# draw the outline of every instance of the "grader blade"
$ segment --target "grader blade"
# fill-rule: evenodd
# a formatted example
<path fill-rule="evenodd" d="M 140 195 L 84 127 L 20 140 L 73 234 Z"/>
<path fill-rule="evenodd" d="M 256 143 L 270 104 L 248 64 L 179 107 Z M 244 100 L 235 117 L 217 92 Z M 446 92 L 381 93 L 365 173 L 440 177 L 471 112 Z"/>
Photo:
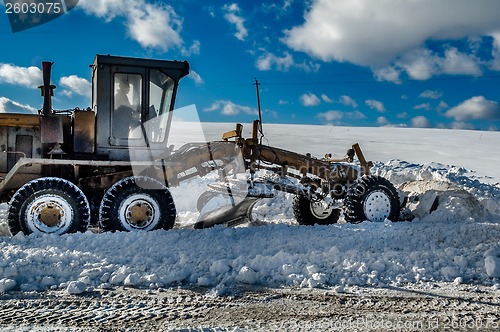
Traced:
<path fill-rule="evenodd" d="M 233 227 L 253 220 L 251 214 L 253 206 L 262 198 L 258 197 L 247 197 L 237 204 L 230 204 L 205 213 L 202 212 L 198 221 L 193 228 L 198 229 L 209 228 L 221 224 L 225 224 L 226 226 Z"/>

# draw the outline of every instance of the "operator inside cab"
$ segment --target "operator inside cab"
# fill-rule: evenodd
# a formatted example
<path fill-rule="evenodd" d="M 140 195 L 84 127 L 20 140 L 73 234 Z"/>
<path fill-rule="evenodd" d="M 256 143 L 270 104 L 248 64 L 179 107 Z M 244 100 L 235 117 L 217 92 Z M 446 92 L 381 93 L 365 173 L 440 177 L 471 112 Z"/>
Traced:
<path fill-rule="evenodd" d="M 114 102 L 112 130 L 114 138 L 140 138 L 140 131 L 132 131 L 141 124 L 141 101 L 142 97 L 141 95 L 142 79 L 140 75 L 132 74 L 116 73 L 114 79 Z"/>
<path fill-rule="evenodd" d="M 130 84 L 126 81 L 120 81 L 118 85 L 118 89 L 115 95 L 115 106 L 117 109 L 122 106 L 130 107 L 131 109 L 132 105 L 129 100 L 128 95 L 130 91 Z"/>

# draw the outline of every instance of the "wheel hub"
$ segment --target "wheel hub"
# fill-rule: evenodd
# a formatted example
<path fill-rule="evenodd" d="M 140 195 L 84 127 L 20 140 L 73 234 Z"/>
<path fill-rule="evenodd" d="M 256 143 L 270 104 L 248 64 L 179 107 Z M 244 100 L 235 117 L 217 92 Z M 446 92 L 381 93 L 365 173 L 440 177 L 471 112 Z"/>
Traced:
<path fill-rule="evenodd" d="M 61 206 L 51 203 L 46 203 L 39 207 L 35 213 L 38 213 L 38 220 L 49 227 L 53 227 L 58 225 L 64 215 L 64 212 Z"/>
<path fill-rule="evenodd" d="M 332 212 L 333 208 L 333 206 L 323 201 L 318 201 L 316 202 L 311 202 L 311 212 L 316 218 L 321 219 L 325 219 L 329 217 Z"/>
<path fill-rule="evenodd" d="M 38 197 L 28 205 L 26 219 L 28 227 L 34 232 L 51 233 L 56 233 L 67 228 L 69 225 L 73 217 L 73 211 L 68 201 L 58 195 L 47 194 Z"/>
<path fill-rule="evenodd" d="M 136 193 L 138 194 L 133 194 L 124 200 L 120 206 L 119 211 L 119 216 L 121 223 L 127 231 L 148 229 L 155 226 L 160 218 L 160 207 L 156 201 L 149 195 L 142 193 Z"/>
<path fill-rule="evenodd" d="M 126 215 L 127 221 L 131 224 L 141 227 L 151 221 L 154 211 L 152 207 L 148 202 L 141 200 L 137 200 L 131 205 L 127 208 Z"/>
<path fill-rule="evenodd" d="M 364 203 L 364 210 L 366 218 L 371 221 L 376 222 L 382 222 L 389 217 L 391 209 L 391 205 L 390 200 L 386 193 L 382 191 L 378 190 L 370 193 L 367 196 Z"/>

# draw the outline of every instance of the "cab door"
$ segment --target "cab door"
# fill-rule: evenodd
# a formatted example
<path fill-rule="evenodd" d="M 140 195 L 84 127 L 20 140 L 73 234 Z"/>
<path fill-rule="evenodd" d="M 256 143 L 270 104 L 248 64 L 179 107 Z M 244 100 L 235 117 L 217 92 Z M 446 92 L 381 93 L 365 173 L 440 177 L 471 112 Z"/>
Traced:
<path fill-rule="evenodd" d="M 131 67 L 113 66 L 111 72 L 111 83 L 110 110 L 110 145 L 123 147 L 134 146 L 143 146 L 144 142 L 143 131 L 140 129 L 144 119 L 145 109 L 146 89 L 145 84 L 146 80 L 145 69 Z"/>

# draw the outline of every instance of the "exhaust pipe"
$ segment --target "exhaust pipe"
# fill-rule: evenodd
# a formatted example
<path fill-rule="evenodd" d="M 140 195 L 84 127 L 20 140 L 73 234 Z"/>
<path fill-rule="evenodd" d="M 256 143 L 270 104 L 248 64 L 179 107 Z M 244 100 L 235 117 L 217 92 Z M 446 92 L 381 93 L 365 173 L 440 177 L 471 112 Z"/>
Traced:
<path fill-rule="evenodd" d="M 41 94 L 44 98 L 42 113 L 43 116 L 48 116 L 53 113 L 52 110 L 52 101 L 53 91 L 57 86 L 50 84 L 51 78 L 51 69 L 54 62 L 42 62 L 43 81 L 43 85 L 39 87 L 41 90 Z"/>
<path fill-rule="evenodd" d="M 52 102 L 53 90 L 57 87 L 50 84 L 51 78 L 51 69 L 54 62 L 42 62 L 43 85 L 39 87 L 41 90 L 41 94 L 44 99 L 40 120 L 41 134 L 41 144 L 54 144 L 46 154 L 65 154 L 61 149 L 60 144 L 64 143 L 63 126 L 62 118 L 56 115 L 52 108 Z"/>

